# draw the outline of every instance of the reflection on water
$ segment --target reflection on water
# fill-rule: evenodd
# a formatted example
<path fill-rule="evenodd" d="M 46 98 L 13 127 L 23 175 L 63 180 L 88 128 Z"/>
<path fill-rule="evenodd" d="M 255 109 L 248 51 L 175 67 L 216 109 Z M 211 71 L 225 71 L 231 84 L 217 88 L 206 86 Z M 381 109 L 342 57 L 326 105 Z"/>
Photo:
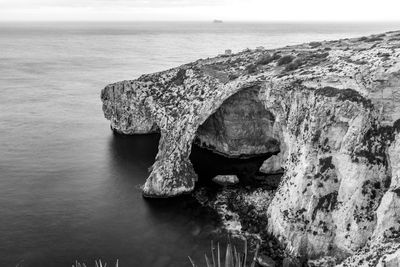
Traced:
<path fill-rule="evenodd" d="M 3 238 L 0 246 L 2 266 L 15 265 L 18 261 L 23 260 L 23 266 L 70 266 L 75 259 L 89 263 L 100 257 L 110 263 L 119 258 L 121 266 L 188 266 L 187 255 L 199 260 L 203 258 L 203 252 L 209 249 L 209 240 L 218 237 L 213 233 L 217 228 L 216 219 L 206 210 L 202 208 L 189 196 L 174 199 L 148 200 L 142 198 L 139 186 L 144 182 L 157 151 L 158 135 L 128 136 L 113 135 L 108 138 L 108 155 L 103 162 L 104 166 L 96 166 L 97 170 L 89 169 L 94 166 L 87 162 L 63 162 L 80 170 L 71 177 L 72 172 L 56 170 L 52 175 L 32 175 L 29 179 L 30 183 L 29 190 L 21 183 L 16 182 L 8 186 L 16 193 L 13 199 L 7 198 L 8 204 L 1 207 L 6 224 L 1 224 L 0 228 Z M 4 193 L 0 199 L 4 203 Z M 82 149 L 81 154 L 88 153 Z"/>
<path fill-rule="evenodd" d="M 148 260 L 143 262 L 143 266 L 186 266 L 188 264 L 187 259 L 187 255 L 192 255 L 196 258 L 202 258 L 202 254 L 209 248 L 209 240 L 217 238 L 218 236 L 212 233 L 217 229 L 216 219 L 213 214 L 199 206 L 197 202 L 190 196 L 181 196 L 181 197 L 170 199 L 141 199 L 136 203 L 127 202 L 127 207 L 140 212 L 134 216 L 143 218 L 137 218 L 132 222 L 127 221 L 127 224 L 140 224 L 140 230 L 135 234 L 139 234 L 136 241 L 145 253 L 141 257 L 146 258 L 145 254 L 152 260 L 150 265 Z M 121 180 L 120 192 L 123 191 L 127 194 L 131 194 L 135 188 L 137 193 L 142 194 L 137 191 L 139 185 L 131 180 L 131 176 L 136 173 L 146 171 L 141 177 L 146 177 L 148 169 L 153 162 L 157 151 L 159 138 L 159 134 L 132 136 L 122 136 L 114 133 L 114 138 L 111 139 L 110 145 L 112 153 L 112 166 L 118 168 L 117 171 Z M 144 182 L 143 178 L 140 183 Z M 140 236 L 143 232 L 144 236 Z"/>

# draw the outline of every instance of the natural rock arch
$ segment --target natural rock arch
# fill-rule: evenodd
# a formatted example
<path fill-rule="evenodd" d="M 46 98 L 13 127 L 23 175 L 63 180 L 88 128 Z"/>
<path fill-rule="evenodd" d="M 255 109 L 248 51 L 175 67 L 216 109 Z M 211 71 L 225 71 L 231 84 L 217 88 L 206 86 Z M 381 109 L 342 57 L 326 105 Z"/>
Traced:
<path fill-rule="evenodd" d="M 400 202 L 398 168 L 400 106 L 398 100 L 400 64 L 400 53 L 399 32 L 391 32 L 379 36 L 323 42 L 316 46 L 305 44 L 267 51 L 262 49 L 245 51 L 237 54 L 201 60 L 170 70 L 141 77 L 133 81 L 124 81 L 107 86 L 102 92 L 103 108 L 106 118 L 110 119 L 112 128 L 121 133 L 142 133 L 159 129 L 161 136 L 158 153 L 150 175 L 143 189 L 146 196 L 169 197 L 192 191 L 197 178 L 189 158 L 190 150 L 198 129 L 226 100 L 237 92 L 258 86 L 261 90 L 258 97 L 275 117 L 274 129 L 281 143 L 281 155 L 279 159 L 284 162 L 285 174 L 267 212 L 269 231 L 285 243 L 293 254 L 315 257 L 333 255 L 339 260 L 367 244 L 382 244 L 381 239 L 394 248 L 400 247 L 395 239 L 400 227 L 398 214 L 391 206 L 398 207 Z"/>
<path fill-rule="evenodd" d="M 223 86 L 220 90 L 214 90 L 213 94 L 218 93 L 218 96 L 210 96 L 210 101 L 199 102 L 196 109 L 188 109 L 187 113 L 178 118 L 173 116 L 157 118 L 157 105 L 148 98 L 143 98 L 138 89 L 142 87 L 142 83 L 125 81 L 126 82 L 109 85 L 102 91 L 103 109 L 106 117 L 110 119 L 112 129 L 118 133 L 127 134 L 140 134 L 157 132 L 161 134 L 158 152 L 150 174 L 143 188 L 144 195 L 150 197 L 169 197 L 192 191 L 194 187 L 197 176 L 189 159 L 192 144 L 196 137 L 200 137 L 197 141 L 208 147 L 215 145 L 221 140 L 211 140 L 215 133 L 207 134 L 207 130 L 217 130 L 209 127 L 209 122 L 217 116 L 229 120 L 229 114 L 222 114 L 221 110 L 226 108 L 231 109 L 233 104 L 241 104 L 244 108 L 249 102 L 253 104 L 250 110 L 245 109 L 240 115 L 252 117 L 253 121 L 239 121 L 235 126 L 239 126 L 244 123 L 251 127 L 250 131 L 246 129 L 240 133 L 242 139 L 238 145 L 232 144 L 225 149 L 221 148 L 227 144 L 221 141 L 222 146 L 211 148 L 214 152 L 234 157 L 251 157 L 255 155 L 279 152 L 279 143 L 276 138 L 274 130 L 274 119 L 271 113 L 264 108 L 262 102 L 259 98 L 260 82 L 252 81 L 244 83 L 238 82 Z M 255 143 L 248 145 L 247 142 L 256 137 L 260 132 L 262 138 Z M 224 133 L 225 137 L 230 138 L 231 133 Z M 231 126 L 224 129 L 231 132 Z M 176 75 L 183 75 L 179 70 Z M 254 134 L 253 130 L 259 131 Z M 249 132 L 251 136 L 246 136 Z"/>
<path fill-rule="evenodd" d="M 277 156 L 273 156 L 280 152 L 280 144 L 275 125 L 275 119 L 272 113 L 267 110 L 260 98 L 261 86 L 255 86 L 248 88 L 244 88 L 226 99 L 218 109 L 206 119 L 204 123 L 200 125 L 196 132 L 196 136 L 192 148 L 190 159 L 198 176 L 206 182 L 218 175 L 236 175 L 244 186 L 249 184 L 256 185 L 268 178 L 265 174 L 277 174 L 276 168 L 280 171 L 280 162 L 273 162 Z M 273 163 L 275 167 L 273 171 L 268 165 L 259 170 L 267 158 L 269 163 Z M 269 186 L 274 187 L 279 180 L 279 176 L 275 176 L 273 180 L 269 181 Z"/>
<path fill-rule="evenodd" d="M 279 142 L 276 138 L 274 131 L 274 125 L 275 119 L 272 113 L 266 109 L 259 97 L 260 87 L 255 87 L 242 89 L 237 92 L 224 101 L 222 105 L 211 115 L 207 119 L 204 123 L 200 125 L 196 132 L 196 136 L 195 143 L 214 152 L 222 155 L 226 157 L 237 158 L 250 158 L 254 156 L 279 152 Z"/>
<path fill-rule="evenodd" d="M 193 143 L 198 136 L 198 142 L 207 143 L 208 148 L 217 142 L 211 141 L 210 136 L 216 136 L 213 134 L 207 136 L 207 129 L 203 126 L 219 112 L 226 102 L 238 95 L 240 96 L 249 92 L 253 95 L 259 91 L 259 85 L 250 83 L 244 86 L 240 84 L 236 87 L 230 87 L 229 90 L 222 90 L 226 93 L 216 101 L 210 102 L 204 102 L 210 106 L 203 107 L 204 112 L 200 113 L 198 117 L 188 116 L 188 119 L 198 119 L 185 124 L 179 129 L 175 128 L 171 128 L 165 131 L 161 130 L 161 135 L 159 149 L 155 162 L 151 169 L 151 172 L 143 188 L 144 195 L 150 197 L 155 196 L 159 197 L 176 195 L 192 191 L 198 178 L 189 159 L 190 154 Z M 234 151 L 231 156 L 236 157 L 250 157 L 256 154 L 264 153 L 265 154 L 279 151 L 279 143 L 272 137 L 264 134 L 267 144 L 260 148 L 255 146 L 244 148 L 246 143 L 242 143 L 240 147 L 235 147 L 239 150 Z M 212 147 L 213 152 L 224 154 L 225 156 L 229 155 L 229 148 L 225 150 L 216 147 Z M 267 120 L 270 120 L 271 113 L 266 112 Z M 245 153 L 241 153 L 240 149 L 244 149 Z M 197 131 L 201 128 L 201 134 Z M 179 123 L 178 127 L 182 126 Z"/>

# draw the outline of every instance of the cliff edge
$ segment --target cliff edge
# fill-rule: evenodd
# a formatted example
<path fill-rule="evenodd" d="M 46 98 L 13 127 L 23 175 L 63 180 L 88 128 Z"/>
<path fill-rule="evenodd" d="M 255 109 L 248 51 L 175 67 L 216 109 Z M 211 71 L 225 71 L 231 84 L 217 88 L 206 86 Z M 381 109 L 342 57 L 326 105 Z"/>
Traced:
<path fill-rule="evenodd" d="M 394 253 L 399 249 L 400 205 L 400 32 L 391 32 L 368 37 L 311 43 L 270 50 L 258 49 L 201 60 L 166 71 L 142 76 L 135 80 L 111 84 L 102 90 L 101 96 L 105 117 L 110 120 L 112 129 L 123 134 L 161 133 L 158 153 L 150 174 L 143 188 L 144 196 L 169 197 L 192 191 L 198 178 L 189 159 L 193 142 L 226 156 L 245 157 L 269 153 L 278 154 L 266 165 L 284 169 L 283 179 L 267 209 L 268 231 L 279 239 L 293 255 L 305 255 L 310 259 L 328 259 L 332 256 L 344 266 L 374 266 L 392 258 L 382 258 L 383 254 Z"/>

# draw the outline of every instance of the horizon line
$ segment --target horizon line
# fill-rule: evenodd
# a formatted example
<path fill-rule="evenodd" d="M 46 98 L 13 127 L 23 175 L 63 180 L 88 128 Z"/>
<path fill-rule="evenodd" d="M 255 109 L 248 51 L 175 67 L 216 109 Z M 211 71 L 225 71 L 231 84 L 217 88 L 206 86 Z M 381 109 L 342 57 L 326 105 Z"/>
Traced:
<path fill-rule="evenodd" d="M 216 18 L 224 23 L 400 23 L 400 19 L 396 20 L 340 20 L 342 21 L 336 20 L 225 20 Z M 200 20 L 1 20 L 0 18 L 0 23 L 6 22 L 7 23 L 12 22 L 12 23 L 16 22 L 27 23 L 39 23 L 50 22 L 54 23 L 71 22 L 75 22 L 79 23 L 86 22 L 95 22 L 93 23 L 102 22 L 118 23 L 125 22 L 156 22 L 154 23 L 163 22 L 172 22 L 176 23 L 189 22 L 206 22 L 213 23 L 213 19 L 209 20 L 202 19 Z"/>

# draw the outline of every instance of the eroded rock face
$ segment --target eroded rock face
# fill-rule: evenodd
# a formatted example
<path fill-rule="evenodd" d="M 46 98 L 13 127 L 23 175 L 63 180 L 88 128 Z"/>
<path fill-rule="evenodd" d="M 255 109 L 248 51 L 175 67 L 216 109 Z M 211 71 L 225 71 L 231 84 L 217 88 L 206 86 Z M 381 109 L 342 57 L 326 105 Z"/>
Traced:
<path fill-rule="evenodd" d="M 254 155 L 273 153 L 279 152 L 279 143 L 273 136 L 274 117 L 272 113 L 268 111 L 260 100 L 258 95 L 260 90 L 259 87 L 244 90 L 237 93 L 226 100 L 217 111 L 208 118 L 198 129 L 196 135 L 196 143 L 203 147 L 208 148 L 227 157 L 250 157 Z"/>
<path fill-rule="evenodd" d="M 391 236 L 396 233 L 400 233 L 399 223 L 400 213 L 400 135 L 397 131 L 399 129 L 395 129 L 396 133 L 394 137 L 394 140 L 390 146 L 388 152 L 388 163 L 390 168 L 391 176 L 390 187 L 385 193 L 377 210 L 377 223 L 374 234 L 376 238 L 383 236 Z"/>
<path fill-rule="evenodd" d="M 103 103 L 103 111 L 106 118 L 110 121 L 110 125 L 113 130 L 121 134 L 145 134 L 154 133 L 159 131 L 157 124 L 152 120 L 150 118 L 149 114 L 146 114 L 146 109 L 141 108 L 138 104 L 131 101 L 131 91 L 125 91 L 125 86 L 116 84 L 114 87 L 108 90 L 103 90 L 101 96 Z"/>
<path fill-rule="evenodd" d="M 282 182 L 266 210 L 269 231 L 285 244 L 293 255 L 304 255 L 310 258 L 327 257 L 338 262 L 349 256 L 346 261 L 351 264 L 368 255 L 369 251 L 382 247 L 373 257 L 378 258 L 385 252 L 394 253 L 399 226 L 399 142 L 398 132 L 400 115 L 400 31 L 364 38 L 324 42 L 317 46 L 306 44 L 273 50 L 251 50 L 232 55 L 202 60 L 163 72 L 143 76 L 133 81 L 125 81 L 107 86 L 102 92 L 103 109 L 113 128 L 122 133 L 150 132 L 158 128 L 161 134 L 158 155 L 143 189 L 145 196 L 168 197 L 192 191 L 197 177 L 189 159 L 192 144 L 198 132 L 204 132 L 199 139 L 225 154 L 231 151 L 235 155 L 265 151 L 270 148 L 272 139 L 279 141 L 280 163 L 284 170 Z M 234 104 L 236 95 L 252 95 L 241 100 L 257 104 L 249 108 Z M 246 138 L 247 133 L 240 124 L 255 129 L 260 133 L 259 137 Z M 246 116 L 251 113 L 254 119 L 249 122 L 241 118 Z M 259 88 L 258 94 L 253 93 L 254 88 Z M 220 129 L 221 125 L 231 125 L 224 129 Z M 219 130 L 225 134 L 222 139 Z M 234 103 L 221 108 L 226 103 Z M 363 247 L 371 249 L 358 250 Z"/>
<path fill-rule="evenodd" d="M 374 230 L 376 223 L 375 212 L 388 188 L 390 177 L 388 166 L 386 135 L 392 135 L 392 129 L 379 126 L 379 114 L 374 111 L 372 104 L 355 91 L 338 90 L 332 95 L 333 88 L 324 88 L 313 90 L 303 87 L 293 86 L 289 88 L 276 91 L 266 87 L 267 105 L 278 115 L 278 119 L 284 126 L 284 141 L 289 149 L 285 168 L 286 170 L 278 191 L 269 208 L 268 213 L 270 219 L 269 228 L 271 232 L 288 240 L 292 253 L 314 257 L 325 255 L 347 255 L 364 245 Z M 296 105 L 283 106 L 278 103 L 296 103 Z"/>

